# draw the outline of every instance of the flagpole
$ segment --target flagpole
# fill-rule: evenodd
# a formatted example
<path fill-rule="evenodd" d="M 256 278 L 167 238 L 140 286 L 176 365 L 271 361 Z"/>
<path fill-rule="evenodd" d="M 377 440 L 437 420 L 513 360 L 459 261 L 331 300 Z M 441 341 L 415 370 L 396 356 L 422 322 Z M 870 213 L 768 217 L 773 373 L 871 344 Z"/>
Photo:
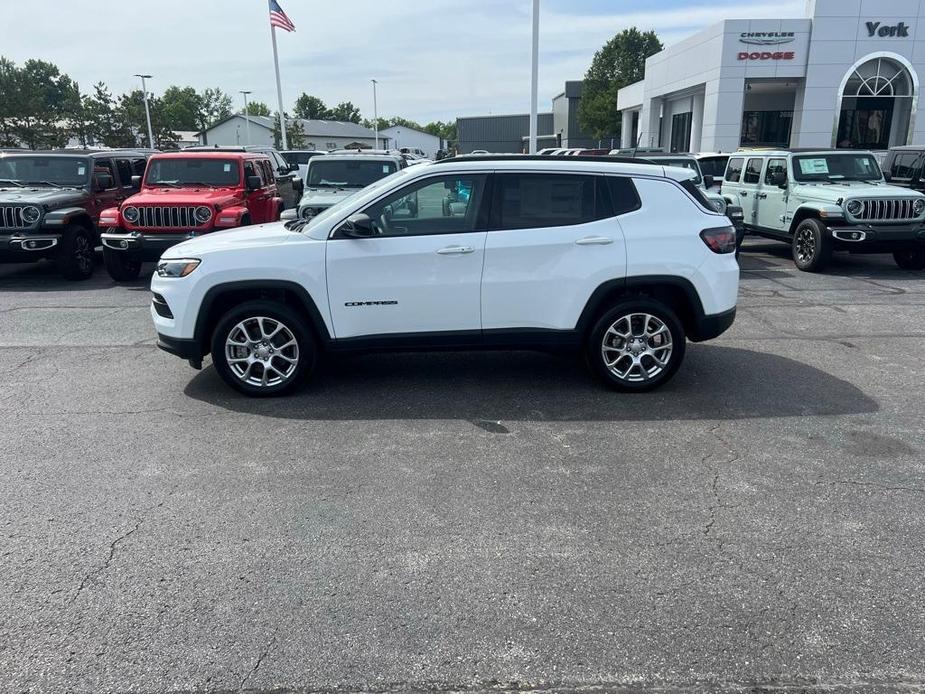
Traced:
<path fill-rule="evenodd" d="M 286 127 L 283 106 L 283 101 L 280 76 L 276 35 L 276 27 L 271 25 L 271 32 L 274 61 L 278 99 L 282 149 L 287 151 L 288 145 Z"/>

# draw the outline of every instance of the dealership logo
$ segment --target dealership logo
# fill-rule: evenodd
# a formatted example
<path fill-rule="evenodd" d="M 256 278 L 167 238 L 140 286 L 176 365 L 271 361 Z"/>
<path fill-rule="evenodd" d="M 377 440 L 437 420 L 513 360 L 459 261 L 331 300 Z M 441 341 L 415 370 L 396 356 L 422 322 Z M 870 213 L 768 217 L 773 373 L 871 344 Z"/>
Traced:
<path fill-rule="evenodd" d="M 881 26 L 879 22 L 872 22 L 868 21 L 866 25 L 869 37 L 886 37 L 909 38 L 909 26 L 902 22 L 900 22 L 896 25 Z"/>
<path fill-rule="evenodd" d="M 765 51 L 759 52 L 739 52 L 737 58 L 741 61 L 751 60 L 752 61 L 779 60 L 793 60 L 795 55 L 794 51 L 785 51 L 769 52 Z"/>
<path fill-rule="evenodd" d="M 777 45 L 794 42 L 795 38 L 794 32 L 744 32 L 740 34 L 740 42 L 745 44 L 756 45 Z"/>

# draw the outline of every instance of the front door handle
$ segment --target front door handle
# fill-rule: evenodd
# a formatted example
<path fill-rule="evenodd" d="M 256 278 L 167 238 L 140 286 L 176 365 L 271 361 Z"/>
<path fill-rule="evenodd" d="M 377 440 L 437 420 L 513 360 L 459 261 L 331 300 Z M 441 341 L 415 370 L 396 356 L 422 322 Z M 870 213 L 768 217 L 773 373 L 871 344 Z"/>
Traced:
<path fill-rule="evenodd" d="M 449 246 L 437 250 L 436 253 L 443 255 L 460 255 L 473 253 L 475 249 L 469 246 Z"/>
<path fill-rule="evenodd" d="M 766 199 L 767 197 L 767 193 L 759 193 L 755 196 L 759 199 Z"/>
<path fill-rule="evenodd" d="M 745 197 L 749 196 L 747 195 L 749 194 L 745 191 L 740 191 L 740 196 Z"/>
<path fill-rule="evenodd" d="M 586 237 L 576 240 L 575 243 L 577 245 L 608 245 L 613 243 L 613 239 L 606 237 Z"/>

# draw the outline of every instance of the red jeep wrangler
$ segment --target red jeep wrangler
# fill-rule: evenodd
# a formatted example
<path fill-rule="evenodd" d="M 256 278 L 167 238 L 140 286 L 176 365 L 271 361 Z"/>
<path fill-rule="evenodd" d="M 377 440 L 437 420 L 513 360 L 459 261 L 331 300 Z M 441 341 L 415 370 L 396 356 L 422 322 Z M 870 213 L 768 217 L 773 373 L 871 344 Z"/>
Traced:
<path fill-rule="evenodd" d="M 153 155 L 149 160 L 140 191 L 116 207 L 101 212 L 99 226 L 108 228 L 101 235 L 106 269 L 115 281 L 129 281 L 138 278 L 143 261 L 157 261 L 165 250 L 183 241 L 216 230 L 275 221 L 279 220 L 283 204 L 276 187 L 271 161 L 266 154 L 247 152 L 179 152 Z"/>

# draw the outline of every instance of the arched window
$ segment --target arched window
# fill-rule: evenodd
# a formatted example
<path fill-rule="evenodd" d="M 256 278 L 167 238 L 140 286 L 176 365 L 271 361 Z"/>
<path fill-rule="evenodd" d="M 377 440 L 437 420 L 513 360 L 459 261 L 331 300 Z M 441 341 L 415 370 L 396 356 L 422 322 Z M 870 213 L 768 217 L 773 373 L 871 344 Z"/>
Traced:
<path fill-rule="evenodd" d="M 864 63 L 855 69 L 848 79 L 843 93 L 843 97 L 911 97 L 913 93 L 911 78 L 908 72 L 904 67 L 889 59 L 877 57 Z"/>

